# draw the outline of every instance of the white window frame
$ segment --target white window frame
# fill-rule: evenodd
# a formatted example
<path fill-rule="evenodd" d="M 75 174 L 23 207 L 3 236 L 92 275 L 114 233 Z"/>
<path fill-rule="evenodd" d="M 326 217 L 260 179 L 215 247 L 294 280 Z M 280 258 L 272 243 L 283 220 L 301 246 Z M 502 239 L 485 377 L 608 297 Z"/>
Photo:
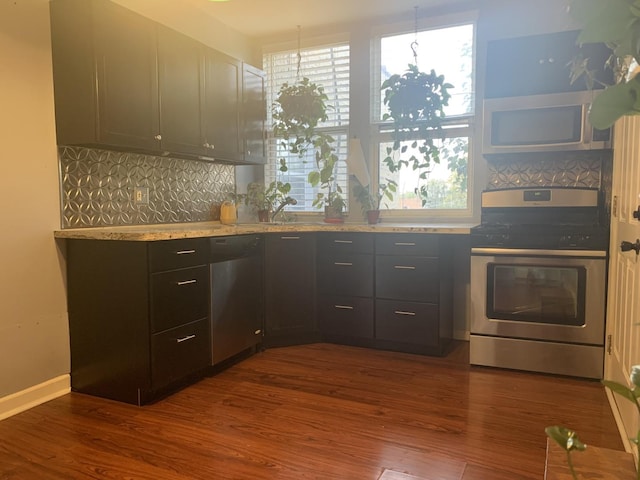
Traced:
<path fill-rule="evenodd" d="M 466 115 L 449 116 L 445 120 L 446 137 L 466 136 L 468 140 L 467 191 L 467 207 L 463 209 L 433 209 L 427 208 L 382 210 L 382 216 L 405 221 L 414 219 L 424 221 L 425 217 L 434 218 L 440 221 L 471 218 L 473 214 L 474 185 L 475 135 L 475 128 L 477 84 L 477 65 L 476 61 L 477 39 L 477 11 L 468 12 L 418 20 L 418 31 L 444 28 L 467 24 L 473 25 L 472 69 L 474 74 L 471 104 L 474 111 Z M 380 180 L 380 144 L 391 142 L 391 135 L 388 131 L 391 122 L 384 122 L 380 119 L 381 103 L 380 85 L 382 84 L 381 73 L 381 37 L 400 35 L 415 32 L 415 23 L 404 23 L 380 26 L 372 31 L 370 117 L 371 148 L 373 164 L 371 170 L 374 189 Z M 418 48 L 418 65 L 422 71 L 429 69 L 420 64 L 420 52 Z"/>

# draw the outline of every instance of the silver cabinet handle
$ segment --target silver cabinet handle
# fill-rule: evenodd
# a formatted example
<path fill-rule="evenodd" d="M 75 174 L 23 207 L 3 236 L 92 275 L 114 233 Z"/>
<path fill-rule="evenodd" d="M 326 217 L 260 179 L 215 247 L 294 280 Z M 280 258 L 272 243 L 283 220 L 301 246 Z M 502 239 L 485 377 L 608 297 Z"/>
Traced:
<path fill-rule="evenodd" d="M 197 281 L 196 279 L 192 279 L 190 280 L 182 281 L 178 281 L 177 284 L 179 286 L 187 285 L 189 284 L 193 284 L 197 283 Z"/>
<path fill-rule="evenodd" d="M 154 136 L 154 139 L 158 140 L 162 140 L 162 136 L 159 134 L 158 134 Z"/>
<path fill-rule="evenodd" d="M 194 249 L 190 250 L 183 250 L 175 252 L 177 256 L 178 255 L 181 255 L 192 254 L 196 253 L 196 250 L 192 250 Z"/>
<path fill-rule="evenodd" d="M 416 316 L 416 314 L 415 312 L 403 311 L 394 311 L 394 313 L 398 315 L 409 316 Z"/>
<path fill-rule="evenodd" d="M 409 266 L 395 265 L 394 267 L 395 269 L 408 270 L 414 270 L 417 268 L 414 266 Z"/>
<path fill-rule="evenodd" d="M 414 242 L 395 242 L 394 245 L 397 246 L 414 246 L 417 244 Z"/>
<path fill-rule="evenodd" d="M 352 266 L 354 265 L 350 262 L 334 262 L 334 265 L 339 266 Z"/>
<path fill-rule="evenodd" d="M 196 338 L 196 336 L 195 334 L 191 334 L 181 338 L 176 339 L 177 344 L 178 343 L 180 343 Z"/>
<path fill-rule="evenodd" d="M 349 310 L 353 310 L 354 308 L 353 306 L 341 305 L 335 305 L 333 306 L 337 309 Z"/>
<path fill-rule="evenodd" d="M 281 236 L 280 238 L 283 240 L 298 240 L 301 238 L 298 236 Z"/>
<path fill-rule="evenodd" d="M 334 240 L 334 243 L 345 244 L 351 244 L 354 242 L 350 240 Z"/>

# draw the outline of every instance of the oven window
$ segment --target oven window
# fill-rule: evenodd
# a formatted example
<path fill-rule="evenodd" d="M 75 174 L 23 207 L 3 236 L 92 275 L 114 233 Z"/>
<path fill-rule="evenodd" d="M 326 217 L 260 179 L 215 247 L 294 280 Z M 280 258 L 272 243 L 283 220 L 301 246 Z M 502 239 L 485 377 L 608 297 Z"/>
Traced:
<path fill-rule="evenodd" d="M 527 322 L 574 326 L 583 326 L 585 322 L 585 287 L 586 269 L 581 267 L 492 264 L 488 264 L 487 314 L 488 318 Z"/>

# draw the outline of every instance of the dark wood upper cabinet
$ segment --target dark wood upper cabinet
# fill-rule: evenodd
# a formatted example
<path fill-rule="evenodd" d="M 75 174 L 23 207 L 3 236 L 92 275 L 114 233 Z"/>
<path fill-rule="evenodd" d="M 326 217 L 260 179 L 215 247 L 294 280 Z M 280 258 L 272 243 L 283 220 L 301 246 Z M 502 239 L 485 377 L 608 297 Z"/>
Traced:
<path fill-rule="evenodd" d="M 218 158 L 222 158 L 232 161 L 242 161 L 241 142 L 242 133 L 240 124 L 241 106 L 242 63 L 231 57 L 209 49 L 204 49 L 205 76 L 204 81 L 204 104 L 202 112 L 203 137 L 211 155 Z"/>
<path fill-rule="evenodd" d="M 156 27 L 154 23 L 121 7 L 106 1 L 68 0 L 56 0 L 51 3 L 52 46 L 57 135 L 59 144 L 99 145 L 109 147 L 156 150 L 160 148 L 158 104 L 158 81 L 156 57 Z"/>
<path fill-rule="evenodd" d="M 59 145 L 80 145 L 204 159 L 211 159 L 237 163 L 264 163 L 266 157 L 264 137 L 266 110 L 264 99 L 264 73 L 206 46 L 187 36 L 149 20 L 107 0 L 51 0 L 51 23 L 57 139 Z"/>
<path fill-rule="evenodd" d="M 249 65 L 245 64 L 243 71 L 243 87 L 242 91 L 243 107 L 243 121 L 244 143 L 243 147 L 244 159 L 245 163 L 266 163 L 267 159 L 266 130 L 266 102 L 265 75 L 263 71 Z"/>
<path fill-rule="evenodd" d="M 487 50 L 486 83 L 485 98 L 494 98 L 559 93 L 584 90 L 588 88 L 583 77 L 571 83 L 571 62 L 576 58 L 588 59 L 588 67 L 595 72 L 595 77 L 599 82 L 612 83 L 612 70 L 603 68 L 611 52 L 604 44 L 593 44 L 577 45 L 578 30 L 497 40 L 488 43 Z M 596 82 L 595 88 L 601 88 L 600 84 Z"/>
<path fill-rule="evenodd" d="M 168 28 L 158 26 L 158 68 L 161 142 L 162 148 L 168 151 L 188 153 L 202 155 L 206 153 L 206 149 L 201 132 L 200 113 L 202 106 L 202 80 L 203 74 L 201 50 L 198 44 L 188 37 Z"/>

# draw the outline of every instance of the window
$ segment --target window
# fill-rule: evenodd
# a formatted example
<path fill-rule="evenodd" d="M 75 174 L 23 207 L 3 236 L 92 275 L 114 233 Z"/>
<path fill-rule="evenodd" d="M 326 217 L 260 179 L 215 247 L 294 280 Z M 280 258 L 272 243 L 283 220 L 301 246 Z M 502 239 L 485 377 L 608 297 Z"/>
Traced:
<path fill-rule="evenodd" d="M 388 204 L 389 208 L 398 210 L 395 214 L 402 215 L 401 210 L 413 215 L 428 208 L 430 215 L 461 215 L 471 211 L 468 182 L 471 172 L 469 157 L 474 109 L 473 57 L 474 47 L 474 23 L 467 23 L 453 26 L 434 28 L 417 32 L 380 36 L 378 52 L 379 63 L 373 73 L 372 104 L 372 122 L 377 125 L 374 136 L 379 162 L 378 171 L 379 183 L 385 183 L 387 178 L 398 182 L 398 189 L 393 202 Z M 444 75 L 446 82 L 455 86 L 450 90 L 451 98 L 445 110 L 446 116 L 443 140 L 436 140 L 440 147 L 440 164 L 433 164 L 426 179 L 420 179 L 418 172 L 406 167 L 392 174 L 382 161 L 387 155 L 387 148 L 391 146 L 390 126 L 381 121 L 385 106 L 383 102 L 384 94 L 379 87 L 390 75 L 405 73 L 408 64 L 415 64 L 412 48 L 413 41 L 417 42 L 416 50 L 419 69 L 427 72 L 433 69 L 439 75 Z M 427 196 L 420 197 L 415 193 L 423 189 Z M 407 156 L 411 155 L 411 144 L 407 143 Z"/>
<path fill-rule="evenodd" d="M 322 86 L 328 98 L 327 104 L 333 106 L 329 111 L 329 120 L 319 127 L 334 137 L 336 154 L 340 160 L 337 167 L 337 181 L 343 190 L 345 199 L 347 195 L 347 169 L 345 161 L 347 153 L 349 118 L 349 43 L 331 44 L 300 50 L 300 67 L 298 73 L 298 49 L 263 54 L 263 64 L 267 77 L 267 106 L 273 104 L 283 83 L 293 84 L 299 79 L 306 77 L 312 82 Z M 312 152 L 303 158 L 290 154 L 279 145 L 279 141 L 273 135 L 271 112 L 268 107 L 268 139 L 269 145 L 267 166 L 265 168 L 265 179 L 266 183 L 276 180 L 290 183 L 292 187 L 290 195 L 297 200 L 298 204 L 287 208 L 291 211 L 306 212 L 319 211 L 311 205 L 319 189 L 311 187 L 307 180 L 308 173 L 316 169 Z M 288 166 L 288 172 L 279 172 L 278 167 L 280 158 L 285 158 Z"/>

